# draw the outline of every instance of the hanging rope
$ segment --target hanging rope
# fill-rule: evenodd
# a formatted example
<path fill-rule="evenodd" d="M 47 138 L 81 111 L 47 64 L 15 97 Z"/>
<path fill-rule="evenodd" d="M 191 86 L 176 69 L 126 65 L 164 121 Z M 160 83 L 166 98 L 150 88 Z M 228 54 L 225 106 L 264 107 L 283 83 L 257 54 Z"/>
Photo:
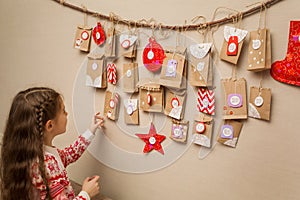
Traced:
<path fill-rule="evenodd" d="M 252 15 L 270 7 L 279 2 L 284 1 L 282 0 L 267 0 L 269 1 L 261 2 L 260 5 L 259 5 L 245 11 L 237 13 L 238 14 L 228 16 L 221 19 L 216 20 L 209 22 L 194 24 L 177 25 L 173 26 L 169 25 L 165 25 L 160 23 L 159 26 L 161 29 L 180 30 L 195 30 L 204 29 L 208 27 L 213 27 L 232 22 L 235 19 L 242 17 L 244 18 Z M 109 20 L 118 24 L 120 24 L 137 27 L 152 28 L 153 24 L 149 22 L 148 24 L 146 20 L 140 20 L 136 21 L 123 19 L 121 18 L 117 15 L 113 13 L 110 13 L 110 15 L 105 15 L 91 10 L 85 9 L 80 6 L 74 5 L 65 1 L 66 0 L 52 0 L 54 1 L 61 4 L 62 5 L 78 11 L 84 13 L 107 20 Z"/>

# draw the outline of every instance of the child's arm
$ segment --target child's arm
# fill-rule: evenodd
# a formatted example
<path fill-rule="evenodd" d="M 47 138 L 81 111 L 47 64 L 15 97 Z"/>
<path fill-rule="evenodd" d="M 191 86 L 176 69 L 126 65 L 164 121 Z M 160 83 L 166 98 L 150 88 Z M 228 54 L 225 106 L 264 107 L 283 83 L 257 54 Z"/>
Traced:
<path fill-rule="evenodd" d="M 70 164 L 74 162 L 80 158 L 80 157 L 87 148 L 91 142 L 94 137 L 94 134 L 89 130 L 87 130 L 81 135 L 79 137 L 74 143 L 62 150 L 58 149 L 58 152 L 61 159 L 63 163 L 64 167 L 66 167 Z"/>
<path fill-rule="evenodd" d="M 99 128 L 100 130 L 103 126 L 104 121 L 103 117 L 100 116 L 100 113 L 96 113 L 93 117 L 92 122 L 89 129 L 82 134 L 73 144 L 66 148 L 62 150 L 58 150 L 60 156 L 63 163 L 65 167 L 69 165 L 71 163 L 76 161 L 83 153 L 89 145 L 94 137 L 95 131 Z"/>

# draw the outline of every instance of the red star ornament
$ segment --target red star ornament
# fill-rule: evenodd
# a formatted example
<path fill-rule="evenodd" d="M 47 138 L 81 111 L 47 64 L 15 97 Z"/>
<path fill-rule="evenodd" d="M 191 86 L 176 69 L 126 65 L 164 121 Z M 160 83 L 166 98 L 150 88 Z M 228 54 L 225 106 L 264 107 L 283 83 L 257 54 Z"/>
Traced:
<path fill-rule="evenodd" d="M 164 154 L 163 147 L 162 149 L 161 143 L 166 137 L 167 136 L 157 134 L 155 127 L 153 123 L 151 123 L 150 129 L 148 134 L 134 134 L 137 136 L 146 143 L 143 151 L 144 153 L 148 153 L 154 149 L 162 154 Z"/>

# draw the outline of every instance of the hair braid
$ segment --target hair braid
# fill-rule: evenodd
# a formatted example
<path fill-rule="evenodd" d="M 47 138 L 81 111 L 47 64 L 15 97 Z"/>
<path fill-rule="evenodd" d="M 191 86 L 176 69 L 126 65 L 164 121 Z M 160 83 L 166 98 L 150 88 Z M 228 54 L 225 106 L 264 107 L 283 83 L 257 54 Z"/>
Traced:
<path fill-rule="evenodd" d="M 3 138 L 3 144 L 1 152 L 1 186 L 0 199 L 10 200 L 21 199 L 30 200 L 33 196 L 32 189 L 33 189 L 31 173 L 33 163 L 38 163 L 40 173 L 47 192 L 47 199 L 51 199 L 46 175 L 43 150 L 44 128 L 48 120 L 54 119 L 60 106 L 60 94 L 53 89 L 42 87 L 34 87 L 20 92 L 16 95 L 12 103 Z"/>

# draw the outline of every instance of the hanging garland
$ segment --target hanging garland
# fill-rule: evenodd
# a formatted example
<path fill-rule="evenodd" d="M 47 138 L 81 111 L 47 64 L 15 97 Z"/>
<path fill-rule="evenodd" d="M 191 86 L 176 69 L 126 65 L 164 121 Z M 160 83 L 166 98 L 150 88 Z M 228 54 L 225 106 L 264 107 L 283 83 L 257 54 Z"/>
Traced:
<path fill-rule="evenodd" d="M 54 1 L 72 9 L 91 15 L 120 24 L 137 27 L 152 28 L 156 26 L 157 28 L 157 26 L 162 29 L 179 30 L 195 30 L 204 29 L 208 27 L 213 27 L 228 23 L 234 21 L 236 21 L 236 19 L 244 18 L 252 15 L 272 6 L 277 3 L 282 1 L 284 0 L 267 0 L 269 1 L 259 3 L 259 5 L 245 11 L 240 12 L 234 15 L 230 15 L 221 19 L 212 21 L 210 22 L 194 24 L 187 24 L 179 26 L 180 25 L 166 25 L 161 23 L 157 24 L 153 24 L 153 19 L 151 19 L 147 22 L 145 19 L 136 21 L 124 19 L 113 13 L 110 13 L 110 15 L 106 15 L 99 13 L 95 11 L 89 10 L 87 8 L 78 6 L 67 2 L 64 0 L 52 0 Z"/>

